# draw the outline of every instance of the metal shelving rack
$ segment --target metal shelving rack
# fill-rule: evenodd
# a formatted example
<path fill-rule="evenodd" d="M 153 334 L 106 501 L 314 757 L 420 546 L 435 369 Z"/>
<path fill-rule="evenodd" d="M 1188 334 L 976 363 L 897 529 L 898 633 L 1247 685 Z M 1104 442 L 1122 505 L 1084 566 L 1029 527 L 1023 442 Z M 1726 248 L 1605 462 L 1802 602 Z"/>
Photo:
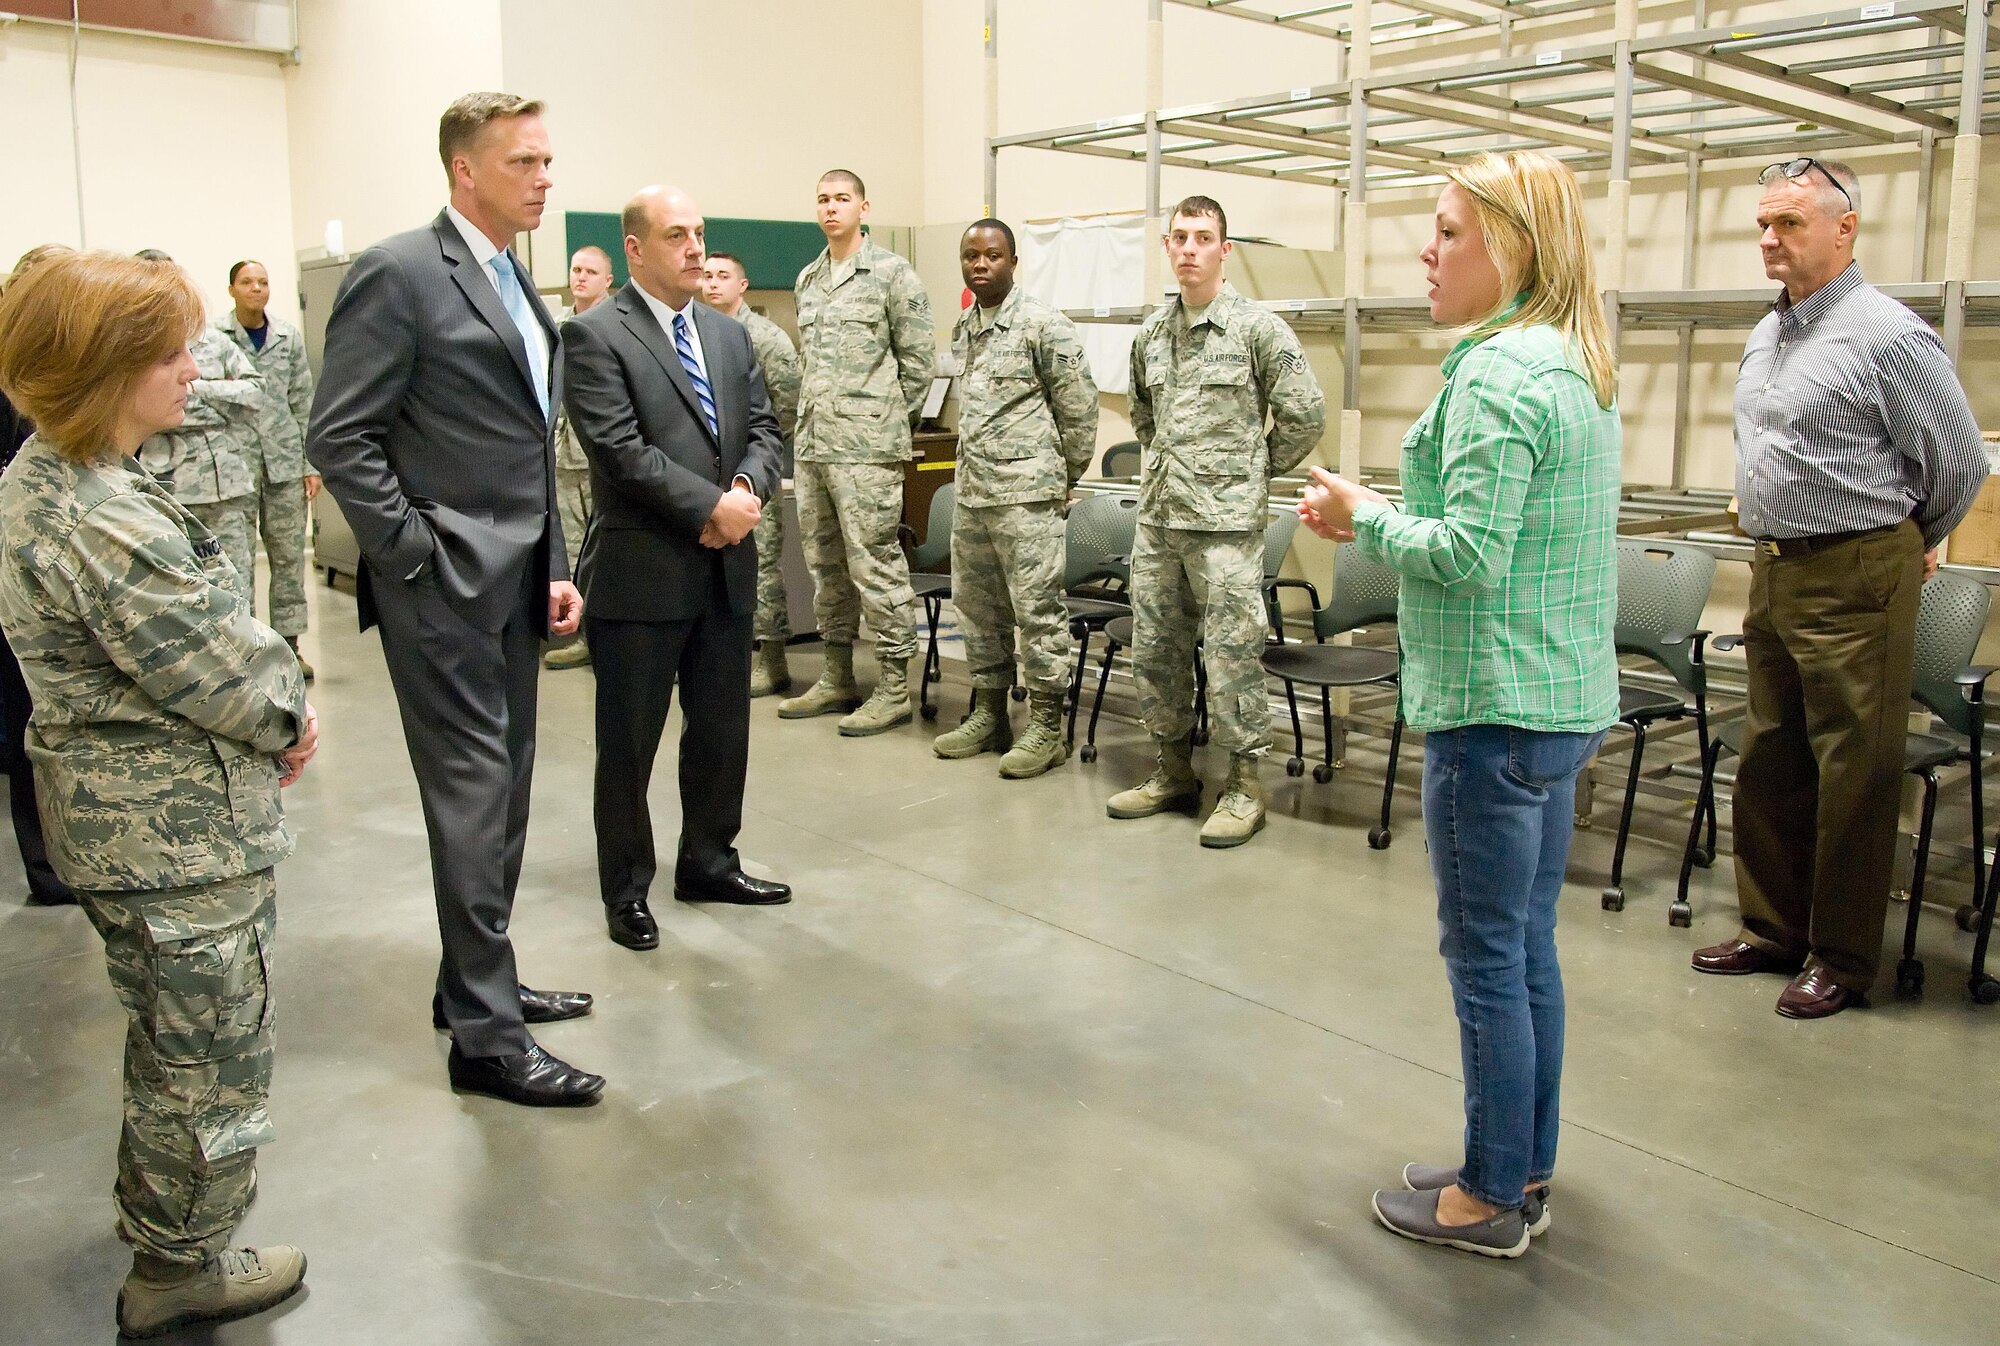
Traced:
<path fill-rule="evenodd" d="M 2000 325 L 2000 283 L 1972 281 L 1980 136 L 2000 132 L 2000 95 L 1987 0 L 1904 0 L 1728 26 L 1709 26 L 1705 0 L 1697 0 L 1692 26 L 1640 35 L 1641 0 L 1343 0 L 1148 0 L 1148 111 L 1041 131 L 1000 135 L 997 126 L 997 0 L 988 0 L 987 206 L 993 208 L 1000 150 L 1031 148 L 1144 163 L 1148 233 L 1159 232 L 1161 168 L 1171 166 L 1323 186 L 1337 193 L 1346 264 L 1343 296 L 1271 303 L 1299 327 L 1341 333 L 1345 375 L 1338 466 L 1360 470 L 1360 365 L 1363 333 L 1428 328 L 1423 301 L 1368 295 L 1365 216 L 1369 191 L 1438 184 L 1442 166 L 1489 148 L 1543 148 L 1581 173 L 1607 173 L 1608 219 L 1601 283 L 1618 330 L 1678 330 L 1681 372 L 1671 486 L 1685 486 L 1692 335 L 1697 327 L 1749 327 L 1768 307 L 1770 291 L 1705 291 L 1694 288 L 1698 193 L 1705 165 L 1876 146 L 1905 146 L 1919 158 L 1919 215 L 1928 221 L 1935 154 L 1947 143 L 1952 167 L 1942 266 L 1932 267 L 1930 229 L 1920 229 L 1912 271 L 1937 279 L 1884 287 L 1938 325 L 1955 361 L 1968 325 Z M 1332 45 L 1335 80 L 1323 85 L 1188 107 L 1160 108 L 1164 3 L 1324 36 Z M 1630 198 L 1634 168 L 1678 168 L 1686 177 L 1682 289 L 1626 291 Z M 1408 51 L 1415 41 L 1489 34 L 1503 54 L 1491 60 L 1374 73 L 1375 54 Z M 1145 309 L 1075 313 L 1087 321 L 1139 321 Z M 1571 41 L 1578 28 L 1609 16 L 1610 36 Z M 1150 249 L 1145 294 L 1164 292 Z"/>

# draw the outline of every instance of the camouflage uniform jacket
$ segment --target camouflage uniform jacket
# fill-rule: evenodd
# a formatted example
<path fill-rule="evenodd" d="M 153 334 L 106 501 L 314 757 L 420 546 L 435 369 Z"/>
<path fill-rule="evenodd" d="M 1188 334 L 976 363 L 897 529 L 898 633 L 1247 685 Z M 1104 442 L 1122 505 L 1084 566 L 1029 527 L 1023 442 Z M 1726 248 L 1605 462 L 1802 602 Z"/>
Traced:
<path fill-rule="evenodd" d="M 567 413 L 558 401 L 556 408 L 556 423 L 554 431 L 555 464 L 558 468 L 588 472 L 589 463 L 568 420 Z M 563 308 L 558 315 L 557 322 L 559 337 L 561 329 L 576 314 L 572 308 Z M 606 302 L 612 297 L 608 294 L 598 302 Z M 554 357 L 559 365 L 560 354 Z"/>
<path fill-rule="evenodd" d="M 800 363 L 796 350 L 790 338 L 780 326 L 742 303 L 733 316 L 746 328 L 777 419 L 780 434 L 788 446 L 794 441 L 801 385 Z"/>
<path fill-rule="evenodd" d="M 802 374 L 795 448 L 798 461 L 893 464 L 912 457 L 911 436 L 935 368 L 935 336 L 929 300 L 913 267 L 906 260 L 871 242 L 864 241 L 845 279 L 835 283 L 836 265 L 825 250 L 801 272 L 795 286 L 800 336 Z"/>
<path fill-rule="evenodd" d="M 190 348 L 200 371 L 187 399 L 184 424 L 176 429 L 151 436 L 141 447 L 138 461 L 183 504 L 210 504 L 252 495 L 261 471 L 261 431 L 265 412 L 262 374 L 231 340 L 212 329 L 205 329 Z"/>
<path fill-rule="evenodd" d="M 297 328 L 267 313 L 265 345 L 258 351 L 233 310 L 214 327 L 248 357 L 263 379 L 264 430 L 261 438 L 263 477 L 270 482 L 287 483 L 303 479 L 309 473 L 304 452 L 304 436 L 309 417 L 314 387 L 303 335 Z"/>
<path fill-rule="evenodd" d="M 963 309 L 953 329 L 952 344 L 960 373 L 959 447 L 956 474 L 958 504 L 976 507 L 1063 499 L 1086 470 L 1095 448 L 1099 400 L 1076 329 L 1066 317 L 1016 286 L 985 325 L 977 305 Z"/>
<path fill-rule="evenodd" d="M 29 441 L 0 482 L 0 622 L 32 691 L 33 711 L 26 737 L 53 864 L 64 881 L 83 890 L 146 890 L 208 883 L 261 871 L 283 859 L 294 846 L 280 805 L 276 754 L 295 743 L 305 723 L 304 687 L 297 662 L 279 635 L 259 622 L 233 588 L 219 544 L 157 481 L 124 461 L 75 464 L 37 438 Z"/>
<path fill-rule="evenodd" d="M 1265 527 L 1269 478 L 1299 465 L 1316 445 L 1325 426 L 1325 400 L 1294 334 L 1283 320 L 1248 301 L 1226 283 L 1201 319 L 1190 328 L 1181 299 L 1149 316 L 1135 341 L 1131 357 L 1130 420 L 1143 450 L 1139 522 L 1153 526 L 1198 531 L 1260 531 Z"/>

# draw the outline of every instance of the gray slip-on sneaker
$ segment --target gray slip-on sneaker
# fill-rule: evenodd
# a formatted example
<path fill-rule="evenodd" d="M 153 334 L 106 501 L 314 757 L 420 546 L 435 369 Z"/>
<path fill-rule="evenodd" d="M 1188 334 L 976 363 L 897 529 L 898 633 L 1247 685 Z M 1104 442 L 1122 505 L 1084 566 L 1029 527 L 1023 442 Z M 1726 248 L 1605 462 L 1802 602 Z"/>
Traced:
<path fill-rule="evenodd" d="M 1438 1190 L 1457 1183 L 1460 1171 L 1458 1167 L 1433 1166 L 1412 1163 L 1406 1165 L 1402 1173 L 1406 1188 L 1412 1191 Z M 1524 1199 L 1523 1214 L 1530 1236 L 1541 1236 L 1550 1227 L 1549 1186 L 1543 1183 L 1527 1192 Z"/>
<path fill-rule="evenodd" d="M 1531 1242 L 1521 1210 L 1503 1211 L 1487 1220 L 1467 1225 L 1446 1225 L 1439 1222 L 1437 1212 L 1441 1191 L 1383 1191 L 1375 1192 L 1372 1203 L 1379 1222 L 1392 1233 L 1421 1242 L 1450 1247 L 1488 1257 L 1511 1258 L 1524 1254 Z"/>

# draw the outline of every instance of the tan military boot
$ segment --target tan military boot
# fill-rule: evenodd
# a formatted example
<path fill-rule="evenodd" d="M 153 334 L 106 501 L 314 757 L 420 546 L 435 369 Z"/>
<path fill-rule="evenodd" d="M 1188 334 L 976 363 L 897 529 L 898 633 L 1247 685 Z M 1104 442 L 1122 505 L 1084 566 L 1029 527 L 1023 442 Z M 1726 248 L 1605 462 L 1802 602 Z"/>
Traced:
<path fill-rule="evenodd" d="M 1255 756 L 1232 755 L 1229 775 L 1212 813 L 1200 830 L 1200 845 L 1210 848 L 1226 848 L 1242 845 L 1264 828 L 1266 820 L 1266 802 L 1258 771 L 1258 760 Z"/>
<path fill-rule="evenodd" d="M 1069 752 L 1062 731 L 1063 694 L 1031 689 L 1029 726 L 1023 735 L 1003 757 L 999 766 L 999 776 L 1009 779 L 1025 779 L 1040 775 L 1066 761 Z"/>
<path fill-rule="evenodd" d="M 784 641 L 774 638 L 761 641 L 753 664 L 750 689 L 750 696 L 754 699 L 790 690 L 791 684 Z"/>
<path fill-rule="evenodd" d="M 261 1249 L 229 1248 L 200 1265 L 181 1266 L 139 1253 L 118 1295 L 116 1316 L 120 1331 L 129 1338 L 155 1337 L 196 1324 L 228 1321 L 258 1313 L 285 1301 L 302 1287 L 307 1258 L 295 1247 L 279 1245 Z"/>
<path fill-rule="evenodd" d="M 853 645 L 829 643 L 824 646 L 824 667 L 819 679 L 801 695 L 781 701 L 776 709 L 780 718 L 799 719 L 851 711 L 861 704 L 860 690 L 853 675 Z"/>
<path fill-rule="evenodd" d="M 315 671 L 299 650 L 299 638 L 295 636 L 286 636 L 285 640 L 298 663 L 302 673 L 303 681 L 309 684 L 315 680 Z"/>
<path fill-rule="evenodd" d="M 940 758 L 951 759 L 969 758 L 989 751 L 1005 753 L 1012 743 L 1007 688 L 973 690 L 973 706 L 966 720 L 956 728 L 936 737 L 933 742 L 934 753 Z"/>
<path fill-rule="evenodd" d="M 544 665 L 551 669 L 567 669 L 588 666 L 593 662 L 587 641 L 579 636 L 569 643 L 549 650 L 544 657 Z"/>
<path fill-rule="evenodd" d="M 891 658 L 882 662 L 876 686 L 867 701 L 838 723 L 840 735 L 854 737 L 875 735 L 911 722 L 914 714 L 908 683 L 908 660 L 900 658 Z"/>
<path fill-rule="evenodd" d="M 1152 775 L 1140 785 L 1115 795 L 1107 802 L 1107 814 L 1114 819 L 1142 818 L 1170 809 L 1192 814 L 1199 808 L 1201 784 L 1193 769 L 1191 740 L 1157 741 L 1158 763 Z"/>

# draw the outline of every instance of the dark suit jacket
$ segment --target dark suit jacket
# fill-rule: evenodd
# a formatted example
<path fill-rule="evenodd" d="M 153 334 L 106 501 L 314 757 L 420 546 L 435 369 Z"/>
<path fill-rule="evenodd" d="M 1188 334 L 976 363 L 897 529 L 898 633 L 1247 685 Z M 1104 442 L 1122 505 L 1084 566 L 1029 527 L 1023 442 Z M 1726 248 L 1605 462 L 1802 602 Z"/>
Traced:
<path fill-rule="evenodd" d="M 710 609 L 718 555 L 697 540 L 722 494 L 740 474 L 764 502 L 772 501 L 779 488 L 783 446 L 766 388 L 745 327 L 696 301 L 690 309 L 701 344 L 721 433 L 711 435 L 684 365 L 635 283 L 565 324 L 562 359 L 568 420 L 592 466 L 593 518 L 579 564 L 587 611 L 595 617 L 631 621 L 686 621 Z M 728 612 L 751 613 L 756 608 L 756 559 L 753 539 L 746 537 L 720 554 Z"/>
<path fill-rule="evenodd" d="M 427 565 L 450 604 L 477 626 L 497 632 L 516 608 L 524 559 L 533 574 L 568 578 L 556 505 L 551 422 L 536 400 L 524 340 L 453 222 L 442 212 L 430 225 L 386 239 L 360 254 L 339 290 L 326 329 L 322 367 L 308 432 L 307 455 L 340 505 L 363 554 L 357 581 L 363 630 L 374 622 L 371 567 L 398 580 Z M 558 334 L 519 261 L 515 270 L 554 353 Z M 561 390 L 550 370 L 552 407 Z"/>

